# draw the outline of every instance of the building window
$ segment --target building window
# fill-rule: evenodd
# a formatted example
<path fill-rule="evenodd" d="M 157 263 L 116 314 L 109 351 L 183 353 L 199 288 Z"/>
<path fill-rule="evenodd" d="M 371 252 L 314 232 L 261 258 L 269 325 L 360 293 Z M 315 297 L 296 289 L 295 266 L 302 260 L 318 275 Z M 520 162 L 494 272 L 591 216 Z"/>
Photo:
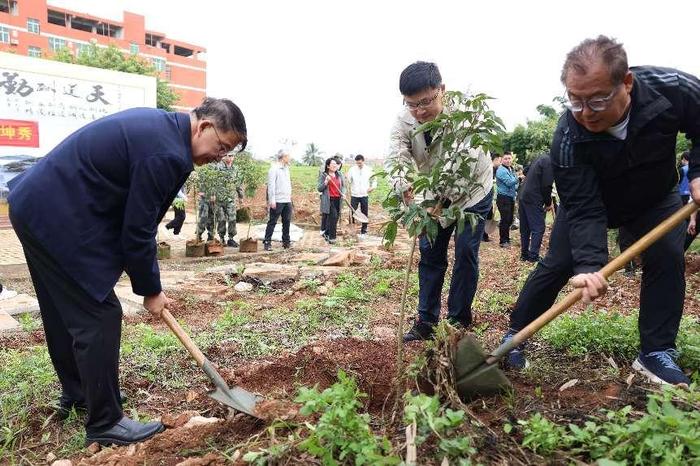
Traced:
<path fill-rule="evenodd" d="M 40 32 L 40 25 L 39 20 L 31 18 L 27 18 L 27 31 L 30 33 L 39 34 Z"/>
<path fill-rule="evenodd" d="M 163 72 L 165 69 L 165 60 L 160 58 L 153 58 L 152 60 L 152 64 L 155 70 L 159 72 Z"/>
<path fill-rule="evenodd" d="M 165 69 L 165 78 L 167 81 L 171 81 L 172 79 L 172 67 L 170 66 L 166 66 Z"/>
<path fill-rule="evenodd" d="M 53 24 L 65 27 L 67 23 L 66 18 L 66 14 L 62 12 L 53 10 L 48 10 L 47 17 L 47 21 L 51 24 Z"/>
<path fill-rule="evenodd" d="M 42 54 L 41 48 L 33 46 L 29 46 L 28 51 L 28 56 L 37 58 L 41 58 Z"/>
<path fill-rule="evenodd" d="M 134 43 L 131 43 L 130 46 L 130 53 L 133 55 L 137 55 L 139 52 L 139 48 L 138 44 Z"/>
<path fill-rule="evenodd" d="M 52 52 L 56 52 L 60 50 L 61 49 L 66 47 L 66 43 L 65 40 L 57 38 L 51 37 L 48 38 L 49 47 Z"/>
<path fill-rule="evenodd" d="M 0 26 L 0 43 L 9 43 L 10 41 L 10 32 L 8 28 Z"/>
<path fill-rule="evenodd" d="M 75 56 L 79 56 L 84 53 L 88 53 L 88 52 L 90 48 L 90 44 L 84 43 L 75 43 Z"/>

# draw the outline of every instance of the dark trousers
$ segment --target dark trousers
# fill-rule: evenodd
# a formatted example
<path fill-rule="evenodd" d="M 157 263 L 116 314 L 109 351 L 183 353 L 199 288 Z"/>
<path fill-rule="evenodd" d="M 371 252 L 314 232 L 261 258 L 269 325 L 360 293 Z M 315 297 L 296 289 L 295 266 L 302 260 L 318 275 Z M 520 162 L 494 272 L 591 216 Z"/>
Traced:
<path fill-rule="evenodd" d="M 122 313 L 120 303 L 113 290 L 103 302 L 98 302 L 86 292 L 46 253 L 41 245 L 27 232 L 17 225 L 13 225 L 22 245 L 40 308 L 49 354 L 62 387 L 63 399 L 86 403 L 88 413 L 85 425 L 88 436 L 110 428 L 123 417 L 120 401 L 118 376 Z"/>
<path fill-rule="evenodd" d="M 501 244 L 510 242 L 510 228 L 513 223 L 513 219 L 515 203 L 513 198 L 504 195 L 498 194 L 496 202 L 500 215 L 499 232 L 500 237 L 499 242 Z"/>
<path fill-rule="evenodd" d="M 487 196 L 466 211 L 475 213 L 481 216 L 473 231 L 468 222 L 463 232 L 455 237 L 455 259 L 448 298 L 448 317 L 467 326 L 472 323 L 471 306 L 476 291 L 479 274 L 478 254 L 485 223 L 484 218 L 487 214 L 491 205 L 493 196 L 490 192 Z M 421 256 L 419 264 L 419 299 L 418 308 L 419 320 L 430 323 L 437 323 L 440 315 L 441 301 L 441 293 L 448 264 L 447 253 L 449 243 L 456 226 L 453 224 L 445 228 L 438 226 L 438 234 L 432 246 L 425 236 L 420 237 L 419 244 Z"/>
<path fill-rule="evenodd" d="M 351 206 L 353 210 L 357 209 L 358 205 L 360 206 L 360 210 L 366 217 L 368 214 L 368 196 L 363 197 L 359 197 L 351 196 Z M 361 230 L 361 234 L 366 234 L 368 225 L 367 223 L 362 223 Z M 352 213 L 350 213 L 352 222 L 355 223 L 354 216 L 353 218 Z"/>
<path fill-rule="evenodd" d="M 269 218 L 265 233 L 264 243 L 271 244 L 271 238 L 280 215 L 282 218 L 282 240 L 283 244 L 290 244 L 290 234 L 289 234 L 292 212 L 292 206 L 291 202 L 287 203 L 282 203 L 278 202 L 275 209 L 269 208 Z"/>
<path fill-rule="evenodd" d="M 166 224 L 166 229 L 173 229 L 173 232 L 176 236 L 180 232 L 185 220 L 186 216 L 185 209 L 174 208 L 174 219 Z"/>
<path fill-rule="evenodd" d="M 325 236 L 329 239 L 336 239 L 337 233 L 337 226 L 339 218 L 340 206 L 341 198 L 332 198 L 331 196 L 330 201 L 329 214 L 322 214 L 323 219 L 322 221 L 325 226 Z"/>
<path fill-rule="evenodd" d="M 545 211 L 542 206 L 523 202 L 519 202 L 519 210 L 518 208 L 520 222 L 521 250 L 521 257 L 534 260 L 539 258 L 540 249 L 545 230 Z"/>
<path fill-rule="evenodd" d="M 682 223 L 651 246 L 642 254 L 642 279 L 640 297 L 639 329 L 641 342 L 641 350 L 646 353 L 675 347 L 675 341 L 682 313 L 685 291 L 683 242 L 685 224 Z M 569 239 L 569 227 L 564 208 L 560 205 L 551 234 L 548 252 L 529 276 L 519 296 L 511 317 L 511 328 L 521 330 L 550 307 L 573 273 L 573 261 Z M 639 217 L 621 227 L 625 234 L 631 235 L 635 241 L 681 207 L 678 192 L 673 192 L 658 204 L 649 208 Z"/>

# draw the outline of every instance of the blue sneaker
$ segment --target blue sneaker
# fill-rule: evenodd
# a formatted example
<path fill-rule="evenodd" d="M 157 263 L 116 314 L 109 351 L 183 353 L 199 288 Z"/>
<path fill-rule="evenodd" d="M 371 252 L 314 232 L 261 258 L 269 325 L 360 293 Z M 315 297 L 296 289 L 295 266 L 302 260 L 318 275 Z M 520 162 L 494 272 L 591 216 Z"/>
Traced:
<path fill-rule="evenodd" d="M 689 385 L 691 380 L 684 374 L 682 370 L 675 362 L 679 355 L 678 351 L 674 349 L 669 349 L 662 351 L 657 351 L 644 354 L 640 352 L 632 367 L 654 383 L 678 385 L 682 384 Z"/>
<path fill-rule="evenodd" d="M 507 354 L 504 363 L 506 367 L 521 371 L 529 367 L 529 363 L 525 356 L 525 343 L 521 343 Z M 510 329 L 509 330 L 502 339 L 501 344 L 511 340 L 517 331 Z"/>

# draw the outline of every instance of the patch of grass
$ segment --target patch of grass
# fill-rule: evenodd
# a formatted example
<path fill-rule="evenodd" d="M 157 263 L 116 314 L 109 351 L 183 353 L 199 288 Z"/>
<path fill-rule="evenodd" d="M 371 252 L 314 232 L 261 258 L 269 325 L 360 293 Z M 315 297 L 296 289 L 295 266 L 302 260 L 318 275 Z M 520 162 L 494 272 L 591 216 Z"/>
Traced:
<path fill-rule="evenodd" d="M 22 351 L 10 349 L 0 351 L 0 463 L 6 458 L 14 458 L 16 446 L 20 443 L 25 433 L 36 420 L 40 408 L 50 405 L 60 394 L 58 381 L 45 346 L 37 346 Z"/>
<path fill-rule="evenodd" d="M 509 312 L 511 307 L 515 302 L 516 296 L 496 290 L 484 289 L 480 289 L 474 302 L 474 308 L 478 311 L 482 311 L 488 313 L 505 313 Z"/>
<path fill-rule="evenodd" d="M 28 332 L 32 332 L 41 328 L 42 327 L 42 323 L 41 319 L 36 317 L 30 313 L 23 313 L 19 315 L 17 320 L 20 324 L 23 331 Z"/>
<path fill-rule="evenodd" d="M 623 315 L 615 311 L 595 311 L 590 308 L 578 315 L 563 315 L 545 327 L 539 337 L 556 349 L 567 351 L 570 355 L 583 355 L 587 353 L 596 353 L 619 357 L 629 360 L 635 358 L 639 350 L 639 336 L 637 322 L 638 316 L 636 312 L 630 315 Z M 679 363 L 682 367 L 695 371 L 700 370 L 700 328 L 698 319 L 688 315 L 682 319 L 676 343 L 680 354 Z"/>
<path fill-rule="evenodd" d="M 169 331 L 157 331 L 148 325 L 141 323 L 126 328 L 121 343 L 121 354 L 123 359 L 121 366 L 122 377 L 133 375 L 144 378 L 151 382 L 157 383 L 172 388 L 182 388 L 188 385 L 187 375 L 182 374 L 180 368 L 168 360 L 175 354 L 180 353 L 184 357 L 188 357 L 185 349 L 174 334 Z M 186 328 L 187 333 L 192 334 Z"/>
<path fill-rule="evenodd" d="M 386 269 L 377 269 L 369 277 L 369 283 L 373 285 L 371 293 L 378 296 L 385 296 L 389 295 L 391 290 L 397 287 L 401 286 L 401 279 L 404 273 L 398 270 Z"/>
<path fill-rule="evenodd" d="M 550 456 L 558 451 L 569 459 L 573 455 L 608 465 L 613 461 L 631 465 L 657 464 L 672 465 L 699 464 L 700 460 L 700 412 L 697 400 L 683 390 L 669 388 L 660 393 L 649 394 L 645 413 L 641 415 L 634 413 L 630 405 L 616 411 L 604 411 L 601 417 L 594 418 L 580 425 L 572 424 L 561 426 L 547 419 L 538 413 L 525 420 L 518 421 L 523 433 L 522 445 L 544 456 Z M 696 390 L 692 386 L 690 394 Z"/>

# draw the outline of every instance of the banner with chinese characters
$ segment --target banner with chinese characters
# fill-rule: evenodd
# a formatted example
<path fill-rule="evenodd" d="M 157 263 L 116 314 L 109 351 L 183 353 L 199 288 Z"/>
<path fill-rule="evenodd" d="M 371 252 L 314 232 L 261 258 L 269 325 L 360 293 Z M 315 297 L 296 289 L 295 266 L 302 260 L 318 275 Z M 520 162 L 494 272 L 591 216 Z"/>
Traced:
<path fill-rule="evenodd" d="M 16 120 L 0 119 L 0 146 L 11 146 L 34 147 L 39 147 L 39 137 L 38 124 L 36 121 Z"/>
<path fill-rule="evenodd" d="M 17 128 L 6 127 L 3 131 L 9 135 L 14 132 L 14 137 L 0 136 L 0 156 L 9 155 L 44 156 L 69 135 L 84 126 L 102 117 L 135 107 L 156 107 L 156 81 L 154 77 L 114 71 L 0 52 L 0 118 L 8 120 L 30 121 L 35 123 L 33 132 L 40 128 L 40 135 L 35 137 L 31 145 L 27 144 L 25 128 L 20 139 Z"/>

